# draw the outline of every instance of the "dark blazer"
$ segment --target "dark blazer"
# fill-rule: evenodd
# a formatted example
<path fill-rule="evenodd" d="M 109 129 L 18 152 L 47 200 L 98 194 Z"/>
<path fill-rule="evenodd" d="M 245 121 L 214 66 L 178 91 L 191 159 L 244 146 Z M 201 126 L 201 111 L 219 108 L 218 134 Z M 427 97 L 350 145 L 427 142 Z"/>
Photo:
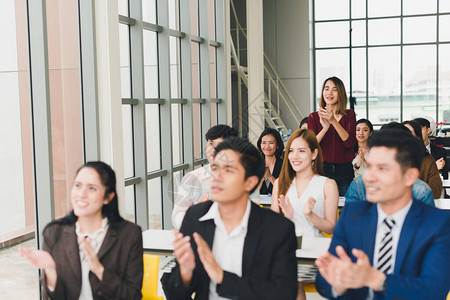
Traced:
<path fill-rule="evenodd" d="M 297 266 L 295 253 L 297 244 L 296 239 L 294 225 L 291 221 L 274 212 L 260 207 L 252 202 L 248 223 L 247 233 L 244 244 L 242 262 L 242 277 L 237 276 L 236 274 L 224 271 L 223 283 L 217 286 L 219 296 L 235 299 L 256 300 L 266 300 L 281 299 L 286 300 L 295 299 L 297 294 Z M 205 240 L 212 250 L 215 231 L 215 224 L 213 220 L 200 222 L 199 218 L 206 214 L 213 203 L 209 201 L 190 207 L 186 214 L 180 231 L 185 235 L 191 236 L 192 245 L 195 255 L 196 265 L 190 287 L 185 287 L 181 280 L 178 263 L 171 273 L 166 273 L 161 279 L 162 285 L 168 300 L 177 299 L 191 299 L 192 292 L 196 292 L 195 299 L 208 299 L 209 293 L 210 280 L 199 259 L 195 243 L 192 237 L 193 232 L 198 232 Z"/>
<path fill-rule="evenodd" d="M 277 179 L 278 178 L 282 167 L 283 161 L 281 158 L 277 157 L 276 160 L 273 171 L 272 176 Z M 272 194 L 273 186 L 273 185 L 274 184 L 270 183 L 268 188 L 265 183 L 264 181 L 263 183 L 260 190 L 260 194 L 263 195 Z"/>
<path fill-rule="evenodd" d="M 447 160 L 446 150 L 443 148 L 436 145 L 430 142 L 431 154 L 434 158 L 436 160 L 441 159 L 439 158 L 444 157 L 445 164 L 442 170 L 440 170 L 441 173 L 444 179 L 448 179 L 448 172 L 449 172 Z"/>
<path fill-rule="evenodd" d="M 137 225 L 124 220 L 116 223 L 110 223 L 105 237 L 97 256 L 104 267 L 103 279 L 101 283 L 91 271 L 89 278 L 94 299 L 142 299 L 141 291 L 143 276 L 143 259 L 142 236 L 141 228 Z M 42 280 L 44 299 L 69 299 L 78 300 L 81 290 L 81 266 L 78 243 L 75 231 L 75 224 L 65 225 L 54 223 L 45 228 L 43 235 L 43 249 L 49 252 L 55 260 L 57 272 L 57 283 L 54 292 L 49 292 L 44 275 Z"/>
<path fill-rule="evenodd" d="M 414 199 L 412 205 L 404 221 L 397 248 L 394 271 L 386 277 L 386 294 L 375 292 L 375 299 L 445 299 L 450 287 L 450 211 L 441 210 Z M 335 249 L 337 245 L 342 245 L 354 262 L 357 261 L 351 253 L 351 249 L 355 248 L 363 250 L 368 256 L 370 262 L 373 262 L 374 251 L 378 217 L 376 204 L 368 202 L 355 202 L 346 204 L 334 230 L 329 252 L 336 256 Z M 318 291 L 323 297 L 332 298 L 331 287 L 320 274 L 317 275 L 316 286 Z M 348 290 L 341 299 L 367 299 L 368 288 Z"/>

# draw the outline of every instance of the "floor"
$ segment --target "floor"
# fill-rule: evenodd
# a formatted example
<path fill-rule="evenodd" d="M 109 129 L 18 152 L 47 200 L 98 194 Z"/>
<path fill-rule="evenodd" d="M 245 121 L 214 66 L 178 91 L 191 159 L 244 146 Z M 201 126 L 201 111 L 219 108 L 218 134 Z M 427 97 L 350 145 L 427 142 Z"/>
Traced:
<path fill-rule="evenodd" d="M 39 290 L 38 271 L 25 260 L 18 255 L 18 248 L 20 247 L 32 249 L 36 249 L 35 240 L 31 239 L 16 246 L 0 250 L 0 298 L 3 300 L 26 299 L 39 299 Z M 307 300 L 315 300 L 324 299 L 320 295 L 312 293 L 307 293 Z M 168 258 L 162 256 L 160 262 L 160 267 L 162 267 L 168 262 Z M 158 286 L 158 295 L 164 296 L 160 283 Z"/>

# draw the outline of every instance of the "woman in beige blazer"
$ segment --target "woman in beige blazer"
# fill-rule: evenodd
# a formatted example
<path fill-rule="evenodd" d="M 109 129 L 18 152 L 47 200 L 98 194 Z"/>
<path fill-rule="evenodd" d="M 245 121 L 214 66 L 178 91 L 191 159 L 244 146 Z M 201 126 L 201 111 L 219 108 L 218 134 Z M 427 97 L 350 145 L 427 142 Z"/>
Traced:
<path fill-rule="evenodd" d="M 102 162 L 88 162 L 78 170 L 71 192 L 70 198 L 73 210 L 66 217 L 52 222 L 45 227 L 43 234 L 43 250 L 20 249 L 21 255 L 26 258 L 35 266 L 44 270 L 41 282 L 43 286 L 44 299 L 141 299 L 141 292 L 143 272 L 143 259 L 142 236 L 140 227 L 123 219 L 119 213 L 115 174 L 111 167 Z"/>

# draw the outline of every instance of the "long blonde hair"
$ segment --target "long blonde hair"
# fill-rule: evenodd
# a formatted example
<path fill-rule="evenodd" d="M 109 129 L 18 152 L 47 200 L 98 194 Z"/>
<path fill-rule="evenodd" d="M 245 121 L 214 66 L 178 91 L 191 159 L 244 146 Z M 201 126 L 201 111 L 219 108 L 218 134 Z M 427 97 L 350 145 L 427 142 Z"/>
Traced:
<path fill-rule="evenodd" d="M 315 134 L 312 130 L 304 129 L 298 129 L 291 135 L 287 143 L 282 167 L 278 181 L 278 195 L 285 195 L 289 189 L 292 182 L 296 175 L 295 171 L 292 167 L 289 161 L 289 150 L 294 139 L 301 137 L 305 141 L 306 141 L 312 153 L 317 149 L 318 153 L 316 158 L 313 163 L 312 168 L 314 174 L 323 175 L 323 163 L 322 152 L 318 141 Z"/>

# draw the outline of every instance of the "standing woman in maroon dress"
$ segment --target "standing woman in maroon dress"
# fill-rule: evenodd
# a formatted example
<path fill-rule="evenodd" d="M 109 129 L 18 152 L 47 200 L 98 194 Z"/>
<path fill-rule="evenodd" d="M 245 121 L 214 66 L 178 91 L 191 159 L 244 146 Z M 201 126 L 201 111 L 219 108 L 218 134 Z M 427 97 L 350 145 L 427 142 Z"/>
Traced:
<path fill-rule="evenodd" d="M 324 163 L 323 167 L 325 176 L 335 180 L 338 186 L 340 196 L 344 196 L 350 184 L 354 177 L 354 171 L 351 163 L 354 157 L 353 146 L 356 141 L 356 118 L 354 110 L 346 110 L 347 102 L 347 96 L 344 84 L 338 77 L 330 77 L 324 81 L 319 106 L 319 110 L 310 114 L 308 118 L 308 129 L 313 130 L 316 134 L 322 150 Z"/>

